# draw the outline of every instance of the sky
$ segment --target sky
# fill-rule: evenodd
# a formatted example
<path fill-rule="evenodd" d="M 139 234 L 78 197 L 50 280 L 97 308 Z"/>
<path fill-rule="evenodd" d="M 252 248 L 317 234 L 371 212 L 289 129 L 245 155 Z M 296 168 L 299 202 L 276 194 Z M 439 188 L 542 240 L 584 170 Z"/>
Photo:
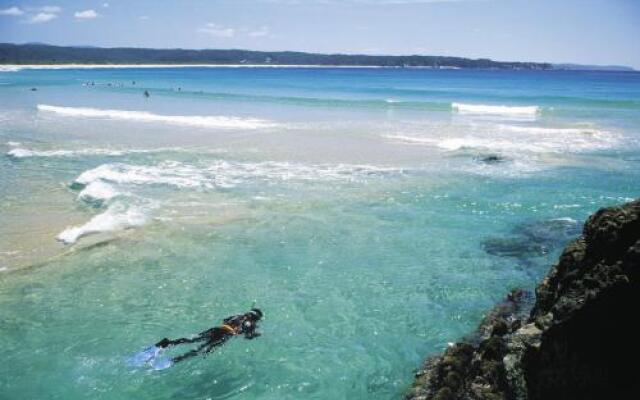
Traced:
<path fill-rule="evenodd" d="M 0 42 L 24 43 L 35 42 L 63 45 L 114 47 L 197 48 L 236 48 L 267 51 L 288 50 L 329 53 L 445 55 L 511 61 L 565 62 L 606 65 L 625 65 L 640 69 L 640 0 L 106 0 L 18 0 L 0 0 Z"/>

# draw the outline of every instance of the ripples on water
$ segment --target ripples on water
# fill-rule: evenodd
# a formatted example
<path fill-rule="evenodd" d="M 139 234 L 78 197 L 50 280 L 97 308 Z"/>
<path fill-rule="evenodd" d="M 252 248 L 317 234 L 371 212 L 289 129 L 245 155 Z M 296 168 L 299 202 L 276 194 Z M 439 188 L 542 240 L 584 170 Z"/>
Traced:
<path fill-rule="evenodd" d="M 426 356 L 469 332 L 489 307 L 513 286 L 533 287 L 592 210 L 637 196 L 638 124 L 640 81 L 637 74 L 463 71 L 359 70 L 146 70 L 19 71 L 0 75 L 0 145 L 5 154 L 0 160 L 0 333 L 5 359 L 0 371 L 0 392 L 10 398 L 389 398 L 398 398 L 411 382 L 412 372 Z M 185 336 L 204 330 L 230 314 L 246 311 L 254 301 L 265 311 L 261 337 L 254 341 L 234 340 L 208 357 L 199 357 L 161 372 L 126 367 L 126 357 L 163 337 Z"/>

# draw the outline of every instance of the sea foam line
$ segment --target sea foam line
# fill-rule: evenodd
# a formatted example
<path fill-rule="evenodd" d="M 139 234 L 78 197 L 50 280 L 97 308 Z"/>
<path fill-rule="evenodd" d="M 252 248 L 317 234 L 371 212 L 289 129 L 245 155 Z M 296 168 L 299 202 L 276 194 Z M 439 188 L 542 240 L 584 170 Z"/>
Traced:
<path fill-rule="evenodd" d="M 88 185 L 96 181 L 103 181 L 118 184 L 149 185 L 166 185 L 184 188 L 228 188 L 249 180 L 274 182 L 294 180 L 303 181 L 360 181 L 372 177 L 390 174 L 402 174 L 405 170 L 396 168 L 365 165 L 338 164 L 334 165 L 325 164 L 309 165 L 285 162 L 263 162 L 255 163 L 218 160 L 205 165 L 198 166 L 172 161 L 168 161 L 155 165 L 135 165 L 119 163 L 104 164 L 92 169 L 85 171 L 77 177 L 74 183 L 81 185 Z"/>
<path fill-rule="evenodd" d="M 485 126 L 481 129 L 470 125 L 464 136 L 442 135 L 434 136 L 397 134 L 383 136 L 389 139 L 402 143 L 409 144 L 434 146 L 449 151 L 453 151 L 465 149 L 483 149 L 497 151 L 542 153 L 577 153 L 607 149 L 616 147 L 622 142 L 620 135 L 609 131 L 592 128 L 522 126 L 515 125 L 494 124 Z"/>
<path fill-rule="evenodd" d="M 455 102 L 451 104 L 452 109 L 460 114 L 491 115 L 520 116 L 525 116 L 534 117 L 539 113 L 540 109 L 538 106 L 514 106 L 496 105 L 474 104 L 468 104 Z"/>
<path fill-rule="evenodd" d="M 186 151 L 185 149 L 168 147 L 167 148 L 145 149 L 120 149 L 98 148 L 90 148 L 71 150 L 66 149 L 50 150 L 36 150 L 19 147 L 15 147 L 20 143 L 16 143 L 16 146 L 7 152 L 8 156 L 15 158 L 44 157 L 64 157 L 87 156 L 95 155 L 98 156 L 123 156 L 129 154 L 142 154 L 151 153 L 174 152 Z"/>
<path fill-rule="evenodd" d="M 218 116 L 192 116 L 170 115 L 161 115 L 143 111 L 118 110 L 108 109 L 101 109 L 85 107 L 68 107 L 39 104 L 37 107 L 38 111 L 54 113 L 58 115 L 71 117 L 102 118 L 142 122 L 163 123 L 195 127 L 230 129 L 257 129 L 270 128 L 278 125 L 273 122 L 261 119 Z"/>

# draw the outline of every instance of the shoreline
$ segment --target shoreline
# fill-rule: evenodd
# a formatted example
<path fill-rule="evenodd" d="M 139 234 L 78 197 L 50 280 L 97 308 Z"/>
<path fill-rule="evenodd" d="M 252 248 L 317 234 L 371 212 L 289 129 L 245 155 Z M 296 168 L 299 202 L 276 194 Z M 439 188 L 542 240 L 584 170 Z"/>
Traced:
<path fill-rule="evenodd" d="M 544 69 L 538 70 L 534 69 L 504 68 L 466 68 L 454 66 L 396 66 L 374 65 L 334 65 L 312 64 L 0 64 L 0 72 L 17 72 L 23 70 L 59 70 L 82 69 L 161 69 L 184 68 L 209 68 L 216 69 L 229 68 L 284 69 L 398 69 L 421 70 L 465 70 L 488 71 L 532 71 L 565 72 L 569 71 L 578 72 L 613 72 L 636 73 L 640 72 L 636 70 L 631 70 L 617 71 L 604 69 L 600 70 Z"/>
<path fill-rule="evenodd" d="M 343 69 L 430 69 L 457 70 L 462 68 L 450 66 L 452 67 L 410 66 L 386 66 L 352 65 L 325 65 L 303 64 L 299 65 L 295 64 L 195 64 L 0 64 L 0 72 L 12 72 L 27 69 L 39 70 L 50 69 L 130 69 L 179 68 L 284 68 L 288 69 L 295 68 L 305 68 L 309 69 L 316 68 L 332 69 L 336 68 Z"/>

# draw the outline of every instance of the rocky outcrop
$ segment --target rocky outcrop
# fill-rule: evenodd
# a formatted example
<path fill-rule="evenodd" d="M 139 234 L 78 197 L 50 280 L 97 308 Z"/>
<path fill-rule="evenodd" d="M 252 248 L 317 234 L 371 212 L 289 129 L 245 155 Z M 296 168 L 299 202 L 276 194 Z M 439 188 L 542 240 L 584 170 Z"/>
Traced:
<path fill-rule="evenodd" d="M 587 220 L 581 236 L 566 247 L 560 258 L 537 288 L 534 307 L 528 306 L 528 295 L 522 291 L 511 291 L 506 300 L 488 314 L 475 334 L 451 346 L 441 355 L 429 359 L 417 374 L 414 385 L 407 396 L 410 400 L 497 399 L 536 400 L 549 399 L 634 399 L 640 396 L 639 355 L 640 326 L 636 307 L 640 306 L 640 199 L 621 206 L 599 210 Z"/>

